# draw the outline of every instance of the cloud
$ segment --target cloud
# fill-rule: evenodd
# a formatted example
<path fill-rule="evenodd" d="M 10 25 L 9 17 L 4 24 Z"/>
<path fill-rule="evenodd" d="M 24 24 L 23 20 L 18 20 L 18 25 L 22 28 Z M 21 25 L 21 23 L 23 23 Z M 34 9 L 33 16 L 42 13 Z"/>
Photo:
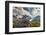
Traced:
<path fill-rule="evenodd" d="M 15 7 L 17 8 L 13 8 L 13 15 L 16 15 L 14 16 L 18 15 L 17 18 L 22 18 L 24 14 L 25 15 L 30 16 L 32 18 L 33 18 L 39 15 L 40 17 L 40 9 L 38 8 L 32 8 L 34 7 L 30 8 L 26 7 L 28 8 L 19 7 Z"/>

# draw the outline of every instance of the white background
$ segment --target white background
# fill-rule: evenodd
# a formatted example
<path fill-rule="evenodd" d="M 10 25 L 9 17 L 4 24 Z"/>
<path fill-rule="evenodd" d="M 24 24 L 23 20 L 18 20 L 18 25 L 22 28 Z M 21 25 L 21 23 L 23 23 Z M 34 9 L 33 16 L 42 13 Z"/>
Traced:
<path fill-rule="evenodd" d="M 6 35 L 6 34 L 4 34 L 5 33 L 5 0 L 0 0 L 0 35 Z M 14 35 L 46 35 L 46 32 L 39 32 L 39 33 L 23 33 L 23 34 L 14 34 Z M 27 2 L 28 1 L 28 2 L 41 2 L 41 3 L 44 2 L 46 4 L 46 0 L 21 0 L 21 1 L 26 1 Z M 46 16 L 45 16 L 46 19 Z M 17 0 L 18 1 L 18 0 Z M 46 6 L 46 5 L 45 5 Z M 46 8 L 46 7 L 45 8 Z M 45 14 L 46 15 L 46 14 Z M 46 22 L 45 22 L 46 23 Z M 45 25 L 46 25 L 46 24 Z M 12 35 L 13 35 L 13 34 Z"/>

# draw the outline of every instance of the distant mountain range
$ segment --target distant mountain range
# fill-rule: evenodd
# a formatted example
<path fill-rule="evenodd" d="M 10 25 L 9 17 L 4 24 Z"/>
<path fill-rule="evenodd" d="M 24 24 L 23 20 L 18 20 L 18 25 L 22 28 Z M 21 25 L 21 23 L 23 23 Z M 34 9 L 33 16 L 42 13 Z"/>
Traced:
<path fill-rule="evenodd" d="M 40 20 L 40 16 L 36 16 L 33 20 L 41 21 Z"/>

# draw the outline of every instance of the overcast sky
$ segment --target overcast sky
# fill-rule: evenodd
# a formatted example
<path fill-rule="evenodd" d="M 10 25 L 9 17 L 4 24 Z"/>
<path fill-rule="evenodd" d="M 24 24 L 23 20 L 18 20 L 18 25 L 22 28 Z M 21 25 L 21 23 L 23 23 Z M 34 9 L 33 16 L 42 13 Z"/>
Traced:
<path fill-rule="evenodd" d="M 40 16 L 40 8 L 36 7 L 38 8 L 34 7 L 36 8 L 31 7 L 33 8 L 26 7 L 28 8 L 24 7 L 26 8 L 20 7 L 16 7 L 18 8 L 13 8 L 14 12 L 14 15 L 18 14 L 19 15 L 17 16 L 22 18 L 22 15 L 27 15 L 33 18 L 37 16 Z"/>

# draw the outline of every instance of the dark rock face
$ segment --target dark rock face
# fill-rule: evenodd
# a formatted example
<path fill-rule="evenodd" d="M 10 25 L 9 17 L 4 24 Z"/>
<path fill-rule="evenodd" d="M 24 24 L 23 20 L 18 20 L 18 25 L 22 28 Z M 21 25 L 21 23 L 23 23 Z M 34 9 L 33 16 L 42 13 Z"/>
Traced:
<path fill-rule="evenodd" d="M 30 16 L 24 15 L 22 19 L 24 19 L 28 20 L 32 19 Z"/>
<path fill-rule="evenodd" d="M 19 18 L 17 21 L 17 17 L 14 21 L 14 24 L 16 24 L 12 27 L 30 27 L 31 25 L 29 19 L 32 19 L 28 16 L 24 15 L 23 18 Z M 27 17 L 28 17 L 28 18 L 27 19 Z"/>

